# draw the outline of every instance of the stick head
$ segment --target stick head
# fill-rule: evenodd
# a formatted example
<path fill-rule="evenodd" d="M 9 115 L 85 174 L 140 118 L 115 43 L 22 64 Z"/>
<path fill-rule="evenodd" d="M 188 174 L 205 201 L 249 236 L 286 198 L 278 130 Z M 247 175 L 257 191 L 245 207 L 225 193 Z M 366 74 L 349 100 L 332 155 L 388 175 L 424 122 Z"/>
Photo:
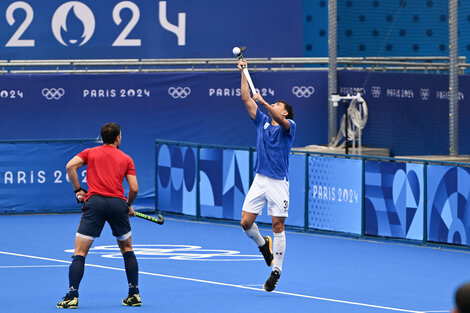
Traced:
<path fill-rule="evenodd" d="M 244 46 L 240 47 L 235 47 L 232 49 L 232 53 L 240 60 L 244 59 L 243 58 L 242 52 L 246 50 L 246 47 Z"/>
<path fill-rule="evenodd" d="M 164 217 L 160 214 L 158 214 L 157 217 L 158 219 L 157 224 L 162 225 L 163 225 L 164 221 Z"/>

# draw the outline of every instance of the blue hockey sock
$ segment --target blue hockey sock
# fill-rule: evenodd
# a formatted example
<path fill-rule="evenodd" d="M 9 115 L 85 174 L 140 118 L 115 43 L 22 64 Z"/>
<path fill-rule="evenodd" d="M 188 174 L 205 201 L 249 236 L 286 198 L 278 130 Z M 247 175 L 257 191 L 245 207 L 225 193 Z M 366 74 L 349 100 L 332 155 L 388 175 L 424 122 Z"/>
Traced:
<path fill-rule="evenodd" d="M 74 255 L 73 260 L 70 266 L 69 267 L 69 296 L 73 298 L 74 297 L 78 297 L 78 291 L 79 285 L 83 276 L 84 272 L 85 257 L 84 257 L 80 255 Z"/>
<path fill-rule="evenodd" d="M 138 294 L 139 294 L 138 279 L 138 265 L 137 260 L 133 251 L 128 251 L 123 254 L 123 255 L 125 266 L 126 274 L 129 286 L 129 295 Z"/>

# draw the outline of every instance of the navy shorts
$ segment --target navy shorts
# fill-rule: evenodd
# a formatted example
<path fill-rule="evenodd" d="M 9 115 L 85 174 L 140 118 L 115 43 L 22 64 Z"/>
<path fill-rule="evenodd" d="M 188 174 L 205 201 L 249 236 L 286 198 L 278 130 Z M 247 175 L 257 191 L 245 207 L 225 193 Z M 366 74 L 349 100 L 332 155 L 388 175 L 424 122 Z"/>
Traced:
<path fill-rule="evenodd" d="M 77 232 L 77 236 L 88 237 L 94 237 L 92 238 L 99 237 L 106 221 L 112 229 L 112 234 L 120 240 L 126 240 L 131 234 L 131 228 L 128 215 L 129 209 L 125 200 L 114 197 L 107 197 L 96 195 L 92 195 L 85 203 L 82 207 L 82 215 Z"/>

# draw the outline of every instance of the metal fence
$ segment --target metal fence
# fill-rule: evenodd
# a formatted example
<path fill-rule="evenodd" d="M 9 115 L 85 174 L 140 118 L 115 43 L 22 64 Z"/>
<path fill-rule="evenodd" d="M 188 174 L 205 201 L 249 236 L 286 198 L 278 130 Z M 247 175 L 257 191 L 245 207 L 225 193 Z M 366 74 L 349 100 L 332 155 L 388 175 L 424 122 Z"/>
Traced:
<path fill-rule="evenodd" d="M 146 73 L 165 72 L 207 72 L 211 71 L 224 72 L 238 71 L 235 66 L 236 58 L 187 58 L 185 59 L 92 59 L 62 60 L 0 60 L 0 74 L 45 74 L 62 73 L 77 74 L 88 73 L 92 74 L 101 73 L 125 73 L 142 72 Z M 369 71 L 398 72 L 441 73 L 448 73 L 450 68 L 449 57 L 437 56 L 427 57 L 341 57 L 337 59 L 337 69 Z M 247 58 L 250 65 L 250 70 L 257 71 L 328 71 L 329 57 L 274 57 L 272 58 Z M 463 74 L 470 65 L 466 61 L 466 57 L 459 57 L 459 73 Z"/>

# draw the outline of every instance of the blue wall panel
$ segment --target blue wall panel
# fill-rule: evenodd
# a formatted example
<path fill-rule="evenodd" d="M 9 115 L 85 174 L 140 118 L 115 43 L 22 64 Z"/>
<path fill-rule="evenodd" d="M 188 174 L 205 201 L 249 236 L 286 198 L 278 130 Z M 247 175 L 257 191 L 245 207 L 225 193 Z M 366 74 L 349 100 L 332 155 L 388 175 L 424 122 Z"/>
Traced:
<path fill-rule="evenodd" d="M 157 209 L 163 211 L 167 211 L 189 215 L 196 215 L 197 199 L 197 189 L 196 185 L 197 181 L 197 148 L 180 145 L 157 144 L 156 160 L 157 174 L 156 183 L 157 197 Z"/>
<path fill-rule="evenodd" d="M 229 219 L 241 219 L 241 210 L 245 196 L 248 191 L 249 185 L 249 151 L 237 150 L 227 150 L 211 148 L 200 148 L 200 208 L 202 217 L 211 217 Z"/>
<path fill-rule="evenodd" d="M 284 225 L 300 227 L 305 227 L 305 196 L 306 162 L 307 155 L 290 154 L 289 163 L 289 192 L 290 200 L 288 216 Z M 271 216 L 267 215 L 267 208 L 265 207 L 262 214 L 257 219 L 257 221 L 271 224 L 272 220 Z M 253 160 L 253 165 L 256 158 L 256 153 L 254 153 Z"/>
<path fill-rule="evenodd" d="M 32 213 L 80 211 L 80 205 L 77 204 L 74 196 L 73 187 L 70 182 L 65 167 L 67 162 L 84 149 L 97 146 L 102 144 L 94 141 L 84 141 L 82 142 L 34 142 L 0 143 L 0 213 Z M 86 181 L 86 165 L 77 171 L 80 184 L 84 189 L 88 189 Z"/>
<path fill-rule="evenodd" d="M 358 160 L 328 157 L 314 156 L 309 156 L 309 201 L 308 205 L 309 223 L 310 228 L 343 232 L 357 234 L 362 234 L 362 160 Z"/>
<path fill-rule="evenodd" d="M 429 165 L 427 170 L 428 202 L 428 206 L 427 210 L 428 214 L 428 240 L 438 242 L 466 245 L 470 245 L 470 168 L 449 166 Z"/>
<path fill-rule="evenodd" d="M 424 196 L 424 183 L 423 172 L 424 166 L 421 164 L 369 161 L 365 161 L 365 234 L 379 236 L 419 240 L 423 240 Z"/>

